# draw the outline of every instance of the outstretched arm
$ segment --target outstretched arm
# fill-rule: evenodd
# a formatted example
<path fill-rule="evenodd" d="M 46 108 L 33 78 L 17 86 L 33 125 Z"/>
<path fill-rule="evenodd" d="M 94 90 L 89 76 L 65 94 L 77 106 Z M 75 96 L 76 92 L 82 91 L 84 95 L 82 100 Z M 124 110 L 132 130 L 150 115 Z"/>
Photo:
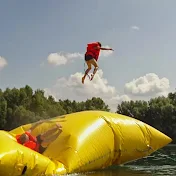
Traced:
<path fill-rule="evenodd" d="M 95 46 L 97 47 L 93 47 L 96 49 L 105 50 L 110 50 L 115 51 L 111 48 L 104 48 L 99 46 Z"/>
<path fill-rule="evenodd" d="M 110 50 L 115 51 L 111 48 L 99 48 L 102 50 Z"/>
<path fill-rule="evenodd" d="M 30 133 L 39 125 L 42 123 L 43 123 L 48 120 L 41 120 L 37 122 L 27 131 Z"/>

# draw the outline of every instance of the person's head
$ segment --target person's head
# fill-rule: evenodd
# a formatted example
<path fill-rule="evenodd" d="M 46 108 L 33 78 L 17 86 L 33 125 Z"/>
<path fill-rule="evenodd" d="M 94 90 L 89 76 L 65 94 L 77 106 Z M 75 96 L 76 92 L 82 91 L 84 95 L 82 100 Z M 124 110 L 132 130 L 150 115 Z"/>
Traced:
<path fill-rule="evenodd" d="M 100 42 L 96 42 L 98 43 L 100 47 L 102 46 Z"/>
<path fill-rule="evenodd" d="M 27 134 L 23 133 L 20 137 L 20 142 L 23 144 L 28 141 L 29 141 L 29 138 Z"/>

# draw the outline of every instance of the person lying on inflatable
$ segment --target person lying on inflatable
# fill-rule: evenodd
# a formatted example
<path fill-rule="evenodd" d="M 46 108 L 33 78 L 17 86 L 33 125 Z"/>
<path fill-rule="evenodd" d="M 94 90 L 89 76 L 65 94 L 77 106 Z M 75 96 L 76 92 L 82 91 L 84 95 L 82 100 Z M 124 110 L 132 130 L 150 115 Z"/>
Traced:
<path fill-rule="evenodd" d="M 62 131 L 62 126 L 59 124 L 57 122 L 55 127 L 50 129 L 44 133 L 39 135 L 35 137 L 36 136 L 31 135 L 31 132 L 40 124 L 46 121 L 47 120 L 41 120 L 33 125 L 29 130 L 24 133 L 20 135 L 16 135 L 17 142 L 29 148 L 42 154 L 50 143 L 54 141 L 60 134 Z M 58 131 L 55 135 L 54 133 L 58 130 Z"/>

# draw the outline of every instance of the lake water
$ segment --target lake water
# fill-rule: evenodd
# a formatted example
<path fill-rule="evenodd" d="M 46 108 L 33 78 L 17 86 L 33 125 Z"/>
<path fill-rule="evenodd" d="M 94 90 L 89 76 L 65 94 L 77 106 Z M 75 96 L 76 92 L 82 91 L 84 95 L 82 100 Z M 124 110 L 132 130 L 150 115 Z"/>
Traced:
<path fill-rule="evenodd" d="M 89 173 L 81 174 L 73 174 L 71 175 L 84 176 L 86 175 L 91 176 L 162 176 L 175 176 L 176 174 L 176 145 L 169 145 L 155 152 L 151 155 L 145 158 L 126 164 L 122 166 L 114 166 L 107 169 L 93 172 Z"/>

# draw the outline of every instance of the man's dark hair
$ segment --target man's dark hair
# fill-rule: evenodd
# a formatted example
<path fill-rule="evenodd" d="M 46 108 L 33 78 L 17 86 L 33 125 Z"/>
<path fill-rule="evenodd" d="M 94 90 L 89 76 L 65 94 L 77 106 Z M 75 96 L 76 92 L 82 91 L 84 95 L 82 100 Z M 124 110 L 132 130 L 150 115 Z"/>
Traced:
<path fill-rule="evenodd" d="M 100 42 L 98 42 L 99 46 L 101 47 L 102 46 Z"/>
<path fill-rule="evenodd" d="M 24 132 L 20 137 L 20 141 L 23 145 L 26 141 L 26 140 L 28 137 Z"/>

